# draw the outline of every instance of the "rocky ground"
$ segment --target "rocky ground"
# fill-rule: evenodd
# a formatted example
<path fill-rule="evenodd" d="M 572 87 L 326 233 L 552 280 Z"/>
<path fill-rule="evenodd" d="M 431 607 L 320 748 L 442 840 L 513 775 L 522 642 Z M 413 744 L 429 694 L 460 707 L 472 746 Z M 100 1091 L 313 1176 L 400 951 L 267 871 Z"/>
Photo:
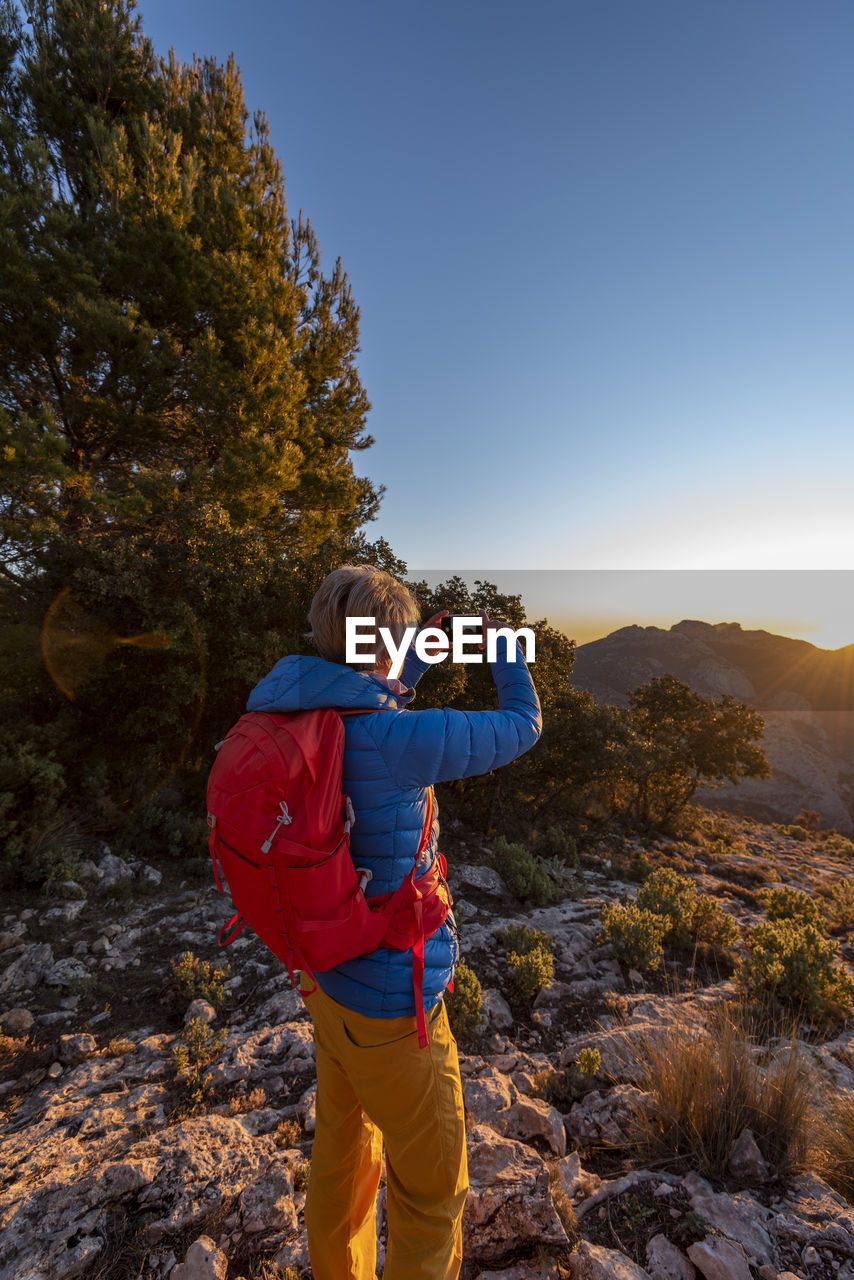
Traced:
<path fill-rule="evenodd" d="M 106 851 L 47 899 L 7 895 L 0 926 L 0 1280 L 228 1280 L 310 1276 L 301 1221 L 313 1126 L 314 1062 L 311 1023 L 282 966 L 247 930 L 224 952 L 215 940 L 232 907 L 213 887 L 207 864 L 179 870 L 123 861 Z M 735 996 L 731 961 L 715 955 L 671 962 L 652 976 L 623 972 L 609 943 L 596 943 L 601 904 L 637 888 L 638 870 L 659 863 L 676 866 L 747 926 L 761 919 L 760 887 L 784 883 L 820 896 L 852 871 L 851 857 L 796 840 L 769 826 L 720 816 L 730 840 L 601 846 L 584 859 L 572 895 L 549 909 L 522 911 L 474 841 L 444 839 L 464 954 L 484 986 L 484 1020 L 473 1032 L 458 1035 L 467 1117 L 471 1189 L 466 1206 L 464 1280 L 611 1280 L 854 1280 L 854 1208 L 809 1167 L 783 1179 L 767 1166 L 748 1128 L 731 1144 L 726 1177 L 713 1182 L 680 1162 L 642 1162 L 628 1142 L 633 1115 L 654 1101 L 639 1088 L 638 1064 L 649 1036 L 705 1025 L 714 1009 Z M 555 945 L 554 979 L 526 1009 L 511 1008 L 500 929 L 518 922 L 548 931 Z M 854 1093 L 854 1020 L 824 1032 L 806 1027 L 802 1061 L 820 1090 Z M 168 962 L 185 952 L 232 966 L 222 1006 L 179 998 Z M 212 1052 L 204 1103 L 195 1104 L 173 1056 L 194 1016 L 224 1039 Z M 581 1048 L 599 1049 L 599 1066 L 573 1098 L 544 1100 L 544 1080 L 568 1070 Z M 377 1212 L 381 1266 L 384 1232 L 381 1194 Z"/>

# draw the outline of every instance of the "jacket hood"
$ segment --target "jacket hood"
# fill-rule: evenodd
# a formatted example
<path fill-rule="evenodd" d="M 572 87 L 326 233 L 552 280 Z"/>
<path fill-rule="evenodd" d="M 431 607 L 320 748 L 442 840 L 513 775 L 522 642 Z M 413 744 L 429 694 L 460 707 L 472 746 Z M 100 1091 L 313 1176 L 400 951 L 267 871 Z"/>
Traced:
<path fill-rule="evenodd" d="M 344 710 L 405 707 L 414 696 L 414 690 L 408 688 L 402 693 L 393 693 L 382 681 L 371 674 L 312 656 L 294 655 L 282 658 L 274 667 L 253 689 L 246 704 L 248 711 L 295 711 L 331 707 Z"/>

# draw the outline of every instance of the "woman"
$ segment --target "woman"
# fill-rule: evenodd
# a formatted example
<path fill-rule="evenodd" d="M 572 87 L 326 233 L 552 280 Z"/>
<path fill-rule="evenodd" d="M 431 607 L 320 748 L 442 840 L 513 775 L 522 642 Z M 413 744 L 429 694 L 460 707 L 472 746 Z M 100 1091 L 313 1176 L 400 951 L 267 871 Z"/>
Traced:
<path fill-rule="evenodd" d="M 457 1052 L 442 998 L 460 954 L 452 913 L 425 942 L 421 998 L 427 1025 L 427 1047 L 419 1047 L 413 980 L 413 952 L 382 948 L 315 975 L 318 987 L 302 992 L 314 1024 L 318 1084 L 315 1133 L 305 1215 L 314 1280 L 375 1280 L 376 1247 L 375 1204 L 385 1143 L 388 1233 L 384 1280 L 457 1280 L 462 1258 L 462 1215 L 468 1187 L 464 1113 Z M 491 665 L 498 692 L 498 711 L 408 710 L 416 683 L 428 666 L 410 648 L 398 681 L 387 677 L 391 659 L 381 642 L 369 663 L 345 664 L 346 617 L 369 617 L 400 646 L 407 626 L 418 622 L 418 606 L 406 586 L 384 571 L 363 565 L 345 566 L 328 575 L 313 599 L 308 621 L 320 657 L 292 656 L 282 659 L 254 689 L 246 706 L 251 711 L 290 711 L 329 706 L 352 713 L 345 716 L 343 787 L 356 811 L 350 847 L 356 865 L 371 871 L 366 897 L 395 891 L 418 860 L 419 876 L 428 872 L 437 854 L 432 784 L 485 773 L 511 761 L 535 744 L 542 725 L 538 698 L 518 644 L 512 661 L 504 641 Z M 484 628 L 501 627 L 483 614 Z M 447 611 L 442 610 L 427 625 L 436 625 Z"/>

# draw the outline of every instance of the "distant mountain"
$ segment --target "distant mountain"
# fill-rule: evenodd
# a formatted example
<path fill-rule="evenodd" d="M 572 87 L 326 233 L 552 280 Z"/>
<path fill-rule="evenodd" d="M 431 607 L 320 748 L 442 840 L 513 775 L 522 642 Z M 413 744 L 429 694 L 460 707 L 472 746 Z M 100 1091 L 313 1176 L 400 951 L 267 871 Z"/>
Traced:
<path fill-rule="evenodd" d="M 628 626 L 578 648 L 572 679 L 574 687 L 590 690 L 598 702 L 626 704 L 628 692 L 658 675 L 670 673 L 707 697 L 727 693 L 759 709 L 766 721 L 764 745 L 773 777 L 696 793 L 699 802 L 737 808 L 758 818 L 789 822 L 803 807 L 818 810 L 826 824 L 854 834 L 854 644 L 833 651 L 823 650 L 805 641 L 758 630 L 745 630 L 735 621 L 715 624 L 685 619 L 670 628 Z"/>

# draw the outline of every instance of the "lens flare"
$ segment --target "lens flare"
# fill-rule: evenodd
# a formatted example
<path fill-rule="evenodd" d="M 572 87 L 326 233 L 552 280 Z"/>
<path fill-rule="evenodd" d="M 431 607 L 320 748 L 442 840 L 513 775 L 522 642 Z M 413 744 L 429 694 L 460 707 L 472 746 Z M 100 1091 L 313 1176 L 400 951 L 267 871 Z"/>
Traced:
<path fill-rule="evenodd" d="M 60 592 L 46 613 L 41 632 L 41 649 L 44 662 L 52 680 L 68 700 L 74 700 L 79 688 L 116 648 L 127 645 L 147 649 L 165 649 L 173 646 L 174 638 L 170 633 L 151 632 L 129 637 L 120 636 L 105 624 L 100 622 L 79 605 L 71 595 L 70 588 L 66 587 Z"/>

